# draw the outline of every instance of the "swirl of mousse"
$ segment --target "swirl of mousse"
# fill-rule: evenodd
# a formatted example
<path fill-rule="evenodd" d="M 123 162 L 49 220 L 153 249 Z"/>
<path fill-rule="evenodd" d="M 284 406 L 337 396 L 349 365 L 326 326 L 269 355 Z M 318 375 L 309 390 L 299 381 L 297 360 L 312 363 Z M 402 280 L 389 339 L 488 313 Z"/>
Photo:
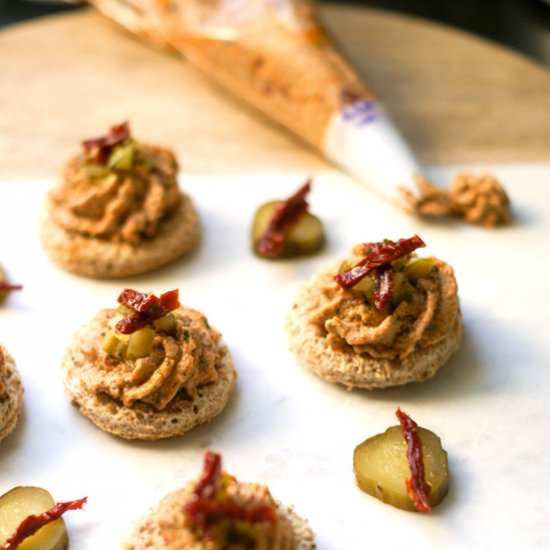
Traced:
<path fill-rule="evenodd" d="M 164 497 L 156 508 L 137 525 L 128 541 L 123 546 L 123 550 L 221 550 L 231 548 L 246 548 L 252 550 L 311 550 L 315 549 L 314 536 L 306 521 L 296 514 L 292 508 L 286 507 L 274 500 L 267 487 L 254 483 L 242 483 L 221 469 L 221 455 L 206 450 L 202 476 L 195 482 Z"/>
<path fill-rule="evenodd" d="M 23 404 L 23 386 L 13 358 L 4 347 L 0 344 L 0 442 L 13 432 L 21 415 Z"/>
<path fill-rule="evenodd" d="M 409 239 L 360 244 L 353 248 L 353 257 L 345 261 L 337 268 L 323 271 L 304 286 L 292 308 L 287 325 L 291 348 L 296 354 L 300 363 L 327 381 L 341 383 L 349 388 L 358 387 L 369 389 L 388 387 L 431 378 L 458 348 L 462 336 L 463 328 L 453 269 L 443 261 L 432 257 L 419 258 L 413 251 L 426 245 L 417 235 Z"/>
<path fill-rule="evenodd" d="M 180 191 L 177 180 L 178 164 L 174 154 L 167 149 L 139 142 L 132 137 L 127 123 L 112 127 L 106 136 L 83 141 L 81 151 L 66 163 L 61 183 L 49 193 L 43 225 L 42 241 L 51 259 L 64 269 L 95 278 L 114 278 L 145 272 L 173 261 L 193 248 L 199 239 L 200 231 L 197 213 L 189 197 Z"/>
<path fill-rule="evenodd" d="M 65 371 L 65 385 L 73 403 L 86 416 L 101 429 L 125 439 L 153 440 L 181 435 L 198 425 L 210 421 L 222 411 L 227 403 L 234 387 L 236 375 L 229 350 L 221 341 L 221 334 L 209 325 L 205 316 L 197 311 L 180 305 L 177 290 L 164 293 L 159 297 L 126 288 L 119 297 L 120 308 L 101 310 L 92 321 L 82 327 L 75 336 L 65 355 L 63 363 Z"/>

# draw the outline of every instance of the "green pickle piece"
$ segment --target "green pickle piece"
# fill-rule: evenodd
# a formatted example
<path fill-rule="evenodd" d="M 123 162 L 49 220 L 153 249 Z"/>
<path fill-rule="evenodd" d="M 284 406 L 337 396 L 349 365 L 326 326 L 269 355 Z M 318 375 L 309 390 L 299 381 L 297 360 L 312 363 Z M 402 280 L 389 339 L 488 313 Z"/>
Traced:
<path fill-rule="evenodd" d="M 7 282 L 7 279 L 6 274 L 2 266 L 0 264 L 0 282 L 4 282 L 3 283 Z M 7 296 L 8 292 L 5 290 L 4 291 L 0 290 L 0 302 Z"/>
<path fill-rule="evenodd" d="M 436 264 L 436 258 L 432 257 L 427 257 L 423 258 L 419 258 L 412 261 L 407 265 L 406 265 L 404 270 L 405 274 L 410 281 L 415 282 L 420 278 L 428 276 Z"/>
<path fill-rule="evenodd" d="M 407 458 L 407 446 L 401 426 L 394 426 L 387 429 L 384 433 L 373 436 L 356 447 L 354 451 L 353 463 L 357 484 L 365 492 L 384 502 L 405 510 L 416 511 L 415 507 L 407 492 L 405 481 L 411 477 L 409 464 Z M 442 447 L 440 438 L 434 433 L 424 428 L 418 427 L 418 433 L 421 443 L 423 461 L 426 481 L 430 487 L 429 504 L 434 506 L 440 503 L 447 493 L 449 482 L 447 453 Z"/>
<path fill-rule="evenodd" d="M 83 175 L 88 178 L 93 179 L 99 178 L 107 176 L 109 172 L 108 168 L 102 165 L 94 163 L 86 163 L 81 166 L 80 170 Z"/>
<path fill-rule="evenodd" d="M 152 352 L 153 342 L 156 332 L 151 328 L 145 327 L 134 332 L 129 336 L 127 349 L 126 352 L 126 358 L 132 360 L 147 356 Z"/>
<path fill-rule="evenodd" d="M 341 274 L 350 270 L 351 270 L 354 264 L 350 261 L 349 260 L 345 260 L 341 262 L 338 272 L 338 274 Z"/>
<path fill-rule="evenodd" d="M 282 249 L 277 258 L 285 258 L 303 255 L 311 254 L 321 249 L 325 241 L 324 230 L 321 222 L 319 218 L 309 212 L 305 212 L 291 229 L 288 234 Z M 276 209 L 283 201 L 271 201 L 261 206 L 256 210 L 252 226 L 252 235 L 253 249 L 256 254 L 262 257 L 258 250 L 259 242 L 267 229 Z"/>
<path fill-rule="evenodd" d="M 412 296 L 414 288 L 412 286 L 406 276 L 403 272 L 395 272 L 394 275 L 394 290 L 391 301 L 393 307 L 397 307 L 401 302 L 406 300 L 410 300 Z"/>
<path fill-rule="evenodd" d="M 360 292 L 369 300 L 371 300 L 376 289 L 376 281 L 370 276 L 368 275 L 364 277 L 357 283 L 352 287 L 352 290 Z"/>
<path fill-rule="evenodd" d="M 119 171 L 127 171 L 132 168 L 135 152 L 135 148 L 133 143 L 130 142 L 116 146 L 109 156 L 108 163 L 108 168 Z"/>
<path fill-rule="evenodd" d="M 176 317 L 171 313 L 169 313 L 154 321 L 153 325 L 156 331 L 164 332 L 170 334 L 174 334 L 176 327 Z"/>
<path fill-rule="evenodd" d="M 103 351 L 112 356 L 119 358 L 125 358 L 126 353 L 127 343 L 125 340 L 120 338 L 121 336 L 127 339 L 126 335 L 121 335 L 117 334 L 114 330 L 111 330 L 106 336 L 103 342 L 102 347 Z"/>
<path fill-rule="evenodd" d="M 117 312 L 119 316 L 126 317 L 133 314 L 134 310 L 127 306 L 123 305 L 119 305 L 117 308 Z M 116 321 L 120 320 L 120 318 Z"/>

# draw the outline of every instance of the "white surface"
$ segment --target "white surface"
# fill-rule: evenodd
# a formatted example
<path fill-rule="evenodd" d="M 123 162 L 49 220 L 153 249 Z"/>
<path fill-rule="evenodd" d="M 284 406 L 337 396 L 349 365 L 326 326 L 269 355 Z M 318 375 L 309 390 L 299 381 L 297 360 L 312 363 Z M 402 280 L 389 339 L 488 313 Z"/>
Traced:
<path fill-rule="evenodd" d="M 325 134 L 325 152 L 329 158 L 368 185 L 371 190 L 393 201 L 399 201 L 398 186 L 405 186 L 413 191 L 417 190 L 412 178 L 422 172 L 411 150 L 381 104 L 361 101 L 346 108 L 350 114 L 346 118 L 343 113 L 338 113 L 333 116 Z M 373 120 L 365 120 L 369 113 L 360 113 L 360 105 L 367 103 L 371 105 Z"/>
<path fill-rule="evenodd" d="M 195 199 L 206 229 L 203 244 L 195 255 L 157 273 L 118 282 L 98 282 L 64 274 L 47 261 L 37 240 L 39 211 L 47 185 L 43 182 L 0 182 L 0 258 L 14 280 L 25 284 L 24 292 L 13 294 L 0 312 L 0 339 L 17 359 L 26 389 L 24 418 L 14 435 L 0 445 L 0 493 L 18 484 L 36 484 L 49 489 L 59 501 L 89 495 L 86 511 L 67 514 L 73 550 L 115 549 L 136 518 L 166 493 L 198 475 L 205 445 L 224 453 L 225 466 L 240 479 L 267 483 L 276 497 L 295 506 L 316 530 L 319 550 L 406 549 L 548 549 L 548 520 L 550 509 L 550 412 L 547 403 L 550 388 L 549 313 L 550 165 L 524 167 L 493 167 L 511 192 L 519 220 L 513 227 L 492 231 L 456 224 L 425 224 L 402 213 L 341 174 L 318 174 L 311 198 L 312 209 L 324 220 L 330 241 L 325 253 L 314 258 L 276 263 L 258 259 L 249 253 L 248 228 L 253 210 L 263 201 L 288 195 L 302 183 L 304 175 L 184 178 L 182 183 Z M 426 253 L 440 256 L 456 267 L 467 334 L 461 350 L 432 382 L 370 393 L 334 387 L 299 368 L 288 351 L 282 327 L 289 305 L 301 282 L 334 258 L 344 255 L 355 242 L 410 236 L 417 231 L 429 245 Z M 180 286 L 183 302 L 204 311 L 220 330 L 233 353 L 239 374 L 238 389 L 227 410 L 214 422 L 174 441 L 130 444 L 102 433 L 70 406 L 63 392 L 60 359 L 73 331 L 100 308 L 111 306 L 123 285 L 159 292 Z M 397 510 L 361 492 L 354 484 L 351 455 L 357 443 L 395 423 L 394 411 L 397 405 L 440 435 L 449 454 L 452 483 L 447 499 L 429 516 Z M 454 170 L 428 171 L 437 180 L 447 182 Z"/>

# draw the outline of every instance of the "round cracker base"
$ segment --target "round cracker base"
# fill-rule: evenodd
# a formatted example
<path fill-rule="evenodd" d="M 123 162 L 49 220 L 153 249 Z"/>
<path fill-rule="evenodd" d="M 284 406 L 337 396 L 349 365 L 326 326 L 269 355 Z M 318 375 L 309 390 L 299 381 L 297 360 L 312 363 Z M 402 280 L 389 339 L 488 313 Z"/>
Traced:
<path fill-rule="evenodd" d="M 122 550 L 200 550 L 204 546 L 199 543 L 191 547 L 181 541 L 175 541 L 175 545 L 166 542 L 162 530 L 163 516 L 162 505 L 168 506 L 174 510 L 173 514 L 178 524 L 183 522 L 183 506 L 190 499 L 188 487 L 169 494 L 162 499 L 161 503 L 135 525 L 132 533 L 127 541 L 123 543 Z M 277 502 L 279 514 L 286 517 L 292 526 L 296 543 L 295 550 L 314 550 L 316 547 L 314 534 L 307 521 L 297 514 L 293 507 L 287 507 Z"/>
<path fill-rule="evenodd" d="M 114 243 L 107 240 L 88 237 L 68 232 L 53 222 L 50 213 L 52 207 L 50 199 L 47 200 L 42 222 L 41 239 L 46 252 L 52 261 L 65 270 L 81 275 L 98 279 L 110 279 L 130 276 L 154 270 L 172 262 L 193 249 L 199 241 L 201 232 L 198 214 L 189 196 L 183 193 L 180 206 L 168 219 L 163 222 L 156 237 L 144 241 L 137 246 L 126 243 Z"/>
<path fill-rule="evenodd" d="M 224 344 L 220 348 L 220 363 L 218 369 L 219 379 L 215 382 L 199 388 L 197 398 L 192 400 L 177 396 L 162 412 L 145 403 L 136 402 L 132 408 L 126 407 L 104 394 L 97 395 L 89 391 L 83 382 L 79 372 L 79 365 L 86 360 L 84 355 L 79 352 L 86 337 L 87 326 L 83 326 L 76 334 L 72 344 L 67 350 L 62 363 L 65 373 L 65 387 L 73 404 L 101 430 L 127 440 L 156 440 L 180 436 L 198 426 L 209 422 L 222 412 L 228 402 L 235 385 L 237 374 L 228 348 Z"/>
<path fill-rule="evenodd" d="M 0 442 L 12 433 L 15 429 L 22 412 L 23 406 L 23 395 L 24 391 L 19 373 L 16 367 L 14 359 L 2 345 L 0 351 L 4 354 L 5 366 L 7 372 L 6 381 L 6 390 L 7 399 L 0 401 Z"/>
<path fill-rule="evenodd" d="M 416 350 L 404 359 L 379 359 L 353 353 L 336 351 L 326 344 L 325 338 L 319 335 L 308 319 L 313 309 L 317 306 L 318 292 L 328 273 L 334 271 L 330 270 L 321 272 L 305 285 L 300 292 L 288 315 L 286 327 L 290 349 L 297 357 L 300 364 L 326 381 L 345 385 L 348 389 L 359 388 L 371 390 L 403 385 L 414 382 L 422 382 L 434 376 L 439 369 L 446 363 L 459 346 L 463 335 L 463 322 L 459 311 L 454 325 L 444 339 L 434 345 Z"/>

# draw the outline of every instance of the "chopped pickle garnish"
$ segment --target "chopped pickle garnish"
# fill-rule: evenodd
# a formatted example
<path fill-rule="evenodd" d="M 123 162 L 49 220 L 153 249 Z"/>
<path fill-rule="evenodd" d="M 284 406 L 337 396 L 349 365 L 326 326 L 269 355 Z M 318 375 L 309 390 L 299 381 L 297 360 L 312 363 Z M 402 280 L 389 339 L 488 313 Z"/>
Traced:
<path fill-rule="evenodd" d="M 403 257 L 398 259 L 391 262 L 391 265 L 394 270 L 399 270 L 405 266 L 409 261 L 410 259 L 410 255 L 407 255 Z"/>
<path fill-rule="evenodd" d="M 117 308 L 117 313 L 121 316 L 124 317 L 132 314 L 134 311 L 133 309 L 127 306 L 123 305 L 119 305 Z M 121 319 L 119 317 L 117 321 Z"/>
<path fill-rule="evenodd" d="M 353 267 L 353 263 L 352 262 L 348 260 L 345 260 L 341 262 L 338 272 L 339 274 L 348 271 Z"/>
<path fill-rule="evenodd" d="M 171 313 L 170 313 L 154 321 L 153 325 L 156 331 L 165 332 L 169 334 L 174 334 L 176 327 L 176 320 L 175 316 Z"/>
<path fill-rule="evenodd" d="M 126 356 L 126 350 L 128 345 L 129 337 L 130 336 L 118 334 L 115 330 L 111 330 L 107 335 L 104 340 L 102 347 L 103 351 L 111 355 L 120 359 L 124 359 Z"/>
<path fill-rule="evenodd" d="M 115 335 L 114 331 L 110 331 L 106 336 L 103 342 L 102 347 L 103 351 L 110 355 L 115 356 L 120 341 Z"/>
<path fill-rule="evenodd" d="M 399 271 L 394 273 L 394 289 L 391 302 L 393 307 L 397 307 L 402 301 L 406 301 L 411 299 L 414 289 L 406 276 L 403 272 Z"/>
<path fill-rule="evenodd" d="M 132 333 L 129 337 L 126 353 L 126 358 L 132 360 L 147 356 L 151 353 L 153 345 L 153 341 L 156 334 L 155 330 L 148 327 L 145 327 Z"/>
<path fill-rule="evenodd" d="M 80 170 L 82 175 L 87 178 L 92 179 L 105 177 L 109 174 L 109 170 L 104 166 L 99 164 L 93 163 L 86 163 L 81 166 Z"/>
<path fill-rule="evenodd" d="M 108 167 L 113 170 L 120 171 L 129 171 L 132 167 L 135 154 L 135 148 L 133 142 L 127 142 L 129 143 L 121 144 L 114 148 L 110 154 L 108 161 Z"/>
<path fill-rule="evenodd" d="M 436 264 L 436 258 L 432 257 L 425 257 L 412 260 L 409 264 L 405 266 L 405 273 L 408 279 L 412 282 L 416 282 L 420 278 L 428 276 L 435 266 Z"/>
<path fill-rule="evenodd" d="M 362 490 L 382 501 L 405 510 L 415 511 L 416 507 L 407 490 L 407 482 L 411 476 L 411 472 L 407 456 L 407 444 L 404 438 L 401 426 L 394 426 L 387 429 L 384 433 L 373 436 L 362 443 L 355 448 L 353 462 L 357 483 Z M 425 479 L 430 488 L 429 503 L 432 507 L 439 504 L 447 493 L 449 483 L 447 453 L 442 447 L 440 438 L 429 430 L 419 427 L 417 432 L 421 442 Z"/>
<path fill-rule="evenodd" d="M 353 291 L 361 292 L 368 300 L 372 300 L 374 293 L 376 289 L 376 282 L 373 277 L 366 276 L 357 283 L 352 288 Z"/>

